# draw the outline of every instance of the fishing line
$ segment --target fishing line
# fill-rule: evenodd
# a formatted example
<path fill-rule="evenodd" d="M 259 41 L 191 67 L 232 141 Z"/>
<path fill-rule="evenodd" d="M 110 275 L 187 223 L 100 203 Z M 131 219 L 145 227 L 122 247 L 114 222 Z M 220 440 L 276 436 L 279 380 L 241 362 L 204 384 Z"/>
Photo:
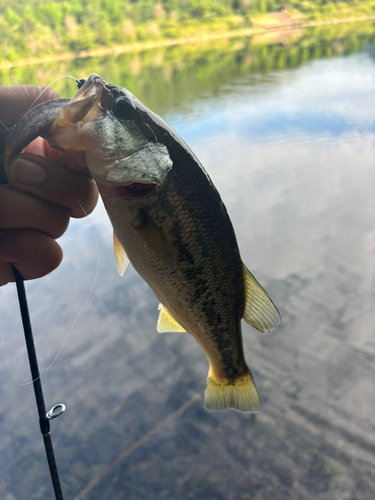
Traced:
<path fill-rule="evenodd" d="M 73 196 L 82 210 L 89 224 L 93 234 L 95 242 L 96 254 L 96 269 L 94 279 L 91 288 L 87 297 L 76 317 L 73 322 L 65 339 L 60 349 L 57 354 L 53 360 L 43 373 L 44 374 L 49 370 L 58 358 L 64 348 L 75 325 L 77 321 L 83 310 L 87 304 L 93 292 L 97 279 L 99 271 L 99 250 L 96 235 L 95 229 L 88 214 L 84 209 L 82 205 L 74 194 L 72 193 Z"/>
<path fill-rule="evenodd" d="M 0 123 L 4 128 L 7 132 L 10 132 L 11 129 L 9 128 L 0 120 Z"/>
<path fill-rule="evenodd" d="M 49 371 L 49 370 L 59 357 L 65 346 L 75 325 L 92 294 L 96 283 L 99 270 L 99 252 L 97 239 L 95 230 L 90 218 L 82 205 L 71 190 L 72 195 L 81 209 L 90 226 L 95 240 L 96 256 L 96 269 L 94 279 L 91 288 L 87 297 L 81 308 L 75 318 L 62 345 L 57 354 L 49 365 L 41 374 L 42 376 Z M 19 382 L 12 377 L 6 367 L 3 355 L 2 336 L 2 323 L 0 323 L 0 355 L 3 367 L 8 377 L 18 386 L 26 386 L 34 383 L 35 379 L 25 383 Z M 77 79 L 71 75 L 63 75 L 53 81 L 47 86 L 43 90 L 30 106 L 28 110 L 32 108 L 45 91 L 58 81 L 64 78 L 71 78 L 77 83 Z M 8 130 L 9 130 L 4 124 L 2 125 Z"/>
<path fill-rule="evenodd" d="M 35 104 L 38 100 L 43 94 L 46 91 L 55 83 L 60 80 L 64 78 L 71 78 L 75 80 L 77 83 L 77 79 L 74 77 L 70 75 L 64 75 L 56 79 L 46 86 L 39 95 L 33 102 L 30 106 L 26 112 L 30 110 Z"/>
<path fill-rule="evenodd" d="M 55 405 L 47 414 L 39 371 L 38 364 L 31 324 L 28 307 L 26 294 L 23 277 L 13 265 L 13 269 L 16 282 L 20 309 L 22 320 L 30 370 L 33 379 L 35 379 L 33 386 L 39 419 L 40 430 L 42 435 L 52 483 L 56 500 L 63 500 L 63 496 L 56 462 L 54 453 L 50 428 L 50 420 L 62 414 L 66 410 L 65 405 L 61 404 Z"/>
<path fill-rule="evenodd" d="M 66 78 L 71 78 L 75 80 L 76 83 L 77 81 L 78 80 L 74 77 L 70 75 L 64 75 L 56 79 L 46 86 L 41 92 L 38 96 L 32 103 L 29 107 L 26 112 L 30 110 L 40 98 L 46 90 L 47 90 L 55 83 L 61 79 Z M 8 128 L 0 119 L 0 123 L 4 128 L 7 132 L 10 132 L 11 128 Z"/>
<path fill-rule="evenodd" d="M 75 482 L 80 493 L 79 497 L 82 498 L 84 499 L 82 500 L 86 500 L 86 496 L 85 496 L 83 491 L 80 486 L 76 477 L 70 465 L 69 461 L 65 452 L 62 440 L 61 435 L 60 433 L 57 434 L 60 444 L 62 453 L 63 453 L 65 460 L 72 476 Z"/>
<path fill-rule="evenodd" d="M 91 221 L 91 219 L 73 192 L 71 192 L 73 196 L 83 212 L 92 232 L 95 241 L 96 257 L 96 266 L 95 275 L 88 295 L 81 308 L 73 321 L 69 330 L 61 347 L 52 361 L 44 371 L 39 376 L 45 375 L 56 361 L 63 350 L 70 336 L 73 329 L 83 310 L 87 304 L 93 292 L 98 277 L 100 260 L 99 257 L 99 247 L 95 228 Z M 25 383 L 20 383 L 11 376 L 6 367 L 3 354 L 3 339 L 2 330 L 3 326 L 2 319 L 2 307 L 0 307 L 0 356 L 5 372 L 12 382 L 19 386 L 26 386 L 34 383 L 38 379 L 33 379 Z"/>
<path fill-rule="evenodd" d="M 16 283 L 19 304 L 29 365 L 37 408 L 39 419 L 40 430 L 42 435 L 52 484 L 56 500 L 64 500 L 55 457 L 50 428 L 50 420 L 59 416 L 64 412 L 66 408 L 64 404 L 58 404 L 53 406 L 47 413 L 43 392 L 31 323 L 25 287 L 24 280 L 20 272 L 12 265 L 14 275 Z M 80 315 L 92 292 L 98 272 L 99 258 L 97 240 L 94 232 L 97 254 L 97 268 L 93 284 L 88 297 L 78 314 Z M 2 133 L 0 131 L 0 157 L 2 170 L 4 170 L 2 163 L 3 148 L 4 146 Z M 87 218 L 87 214 L 73 192 L 72 194 Z M 76 318 L 62 346 L 64 346 L 77 319 Z M 0 311 L 0 336 L 2 329 L 2 311 Z M 6 184 L 7 180 L 5 176 L 1 177 L 0 182 Z M 61 348 L 58 354 L 46 371 L 51 367 L 61 352 Z M 1 351 L 1 336 L 0 338 L 0 353 Z"/>

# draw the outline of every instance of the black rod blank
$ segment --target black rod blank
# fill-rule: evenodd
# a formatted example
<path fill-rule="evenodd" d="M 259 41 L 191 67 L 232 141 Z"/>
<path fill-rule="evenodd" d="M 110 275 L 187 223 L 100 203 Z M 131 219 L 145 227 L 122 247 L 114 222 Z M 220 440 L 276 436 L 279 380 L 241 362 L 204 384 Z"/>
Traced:
<path fill-rule="evenodd" d="M 50 472 L 56 500 L 64 500 L 63 496 L 56 463 L 52 442 L 49 419 L 47 418 L 43 392 L 38 365 L 35 347 L 29 313 L 23 277 L 13 265 L 14 274 L 16 282 L 18 297 L 29 361 L 29 362 L 39 418 L 40 428 L 42 434 Z M 3 162 L 2 160 L 4 147 L 4 133 L 0 129 L 0 184 L 7 184 L 7 178 L 5 174 Z M 52 414 L 51 419 L 63 412 L 56 413 L 54 416 L 52 410 L 58 407 L 66 407 L 63 405 L 57 405 L 51 410 Z"/>
<path fill-rule="evenodd" d="M 56 500 L 63 500 L 63 495 L 60 482 L 55 458 L 50 430 L 50 422 L 46 415 L 46 409 L 44 399 L 38 364 L 33 336 L 28 307 L 24 282 L 23 278 L 17 269 L 13 267 L 15 277 L 20 308 L 24 332 L 28 355 L 31 374 L 38 412 L 39 418 L 40 428 L 43 438 L 48 463 Z"/>

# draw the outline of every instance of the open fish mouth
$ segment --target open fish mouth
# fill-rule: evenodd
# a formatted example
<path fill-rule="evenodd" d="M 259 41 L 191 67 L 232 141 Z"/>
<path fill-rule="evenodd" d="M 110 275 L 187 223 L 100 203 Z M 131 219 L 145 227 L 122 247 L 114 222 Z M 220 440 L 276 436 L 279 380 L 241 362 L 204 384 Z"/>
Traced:
<path fill-rule="evenodd" d="M 70 102 L 71 103 L 85 99 L 94 95 L 100 94 L 102 90 L 106 83 L 99 75 L 95 74 L 91 74 L 86 81 L 82 80 L 83 82 L 76 93 L 73 97 Z"/>

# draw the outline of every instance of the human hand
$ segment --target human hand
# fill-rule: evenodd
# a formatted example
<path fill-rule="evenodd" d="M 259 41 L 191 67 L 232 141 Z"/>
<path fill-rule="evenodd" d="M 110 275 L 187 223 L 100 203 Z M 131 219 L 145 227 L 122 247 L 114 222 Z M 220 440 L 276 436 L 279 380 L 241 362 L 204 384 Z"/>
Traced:
<path fill-rule="evenodd" d="M 8 185 L 0 185 L 0 286 L 14 280 L 12 263 L 26 280 L 42 277 L 58 267 L 62 259 L 62 250 L 56 241 L 67 229 L 70 217 L 80 218 L 94 209 L 98 198 L 98 192 L 95 184 L 89 175 L 85 162 L 84 152 L 64 154 L 51 148 L 45 140 L 39 137 L 26 148 L 23 153 L 14 158 L 8 169 Z M 0 87 L 0 123 L 7 127 L 14 125 L 26 112 L 43 90 L 41 87 L 31 87 Z M 55 91 L 49 89 L 42 94 L 37 103 L 60 97 Z"/>

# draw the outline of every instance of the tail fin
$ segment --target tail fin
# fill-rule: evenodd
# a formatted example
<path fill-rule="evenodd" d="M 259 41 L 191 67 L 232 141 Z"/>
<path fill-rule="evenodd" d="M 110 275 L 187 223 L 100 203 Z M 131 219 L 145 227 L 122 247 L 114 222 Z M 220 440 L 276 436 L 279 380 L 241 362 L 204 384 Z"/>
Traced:
<path fill-rule="evenodd" d="M 207 410 L 220 410 L 228 408 L 233 408 L 239 411 L 248 412 L 258 412 L 260 409 L 260 404 L 258 395 L 250 370 L 249 370 L 248 374 L 233 382 L 231 381 L 224 382 L 215 380 L 211 373 L 209 373 L 205 393 L 205 406 Z"/>

